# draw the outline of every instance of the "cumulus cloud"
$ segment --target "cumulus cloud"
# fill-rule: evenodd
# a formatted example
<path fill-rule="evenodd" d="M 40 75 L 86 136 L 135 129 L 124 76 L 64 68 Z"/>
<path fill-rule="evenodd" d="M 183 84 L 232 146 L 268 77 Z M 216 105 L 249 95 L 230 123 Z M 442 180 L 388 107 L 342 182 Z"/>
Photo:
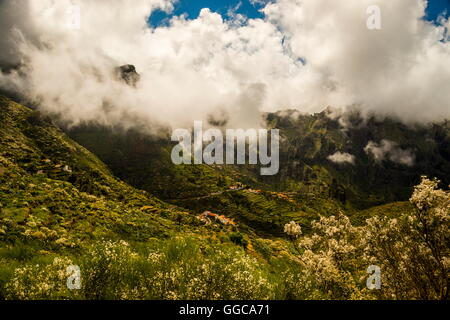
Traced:
<path fill-rule="evenodd" d="M 410 167 L 414 165 L 415 157 L 414 152 L 408 149 L 403 149 L 395 142 L 388 140 L 382 140 L 379 144 L 372 141 L 368 143 L 364 150 L 367 154 L 371 154 L 375 161 L 379 162 L 387 160 Z"/>
<path fill-rule="evenodd" d="M 328 156 L 327 159 L 337 164 L 343 164 L 347 163 L 350 164 L 354 164 L 355 162 L 355 156 L 348 153 L 338 152 L 337 152 L 332 155 Z"/>
<path fill-rule="evenodd" d="M 261 112 L 295 108 L 303 112 L 318 112 L 328 105 L 344 109 L 356 105 L 365 113 L 396 116 L 405 122 L 430 122 L 450 117 L 450 48 L 447 31 L 450 21 L 442 20 L 438 26 L 423 20 L 426 0 L 376 0 L 382 11 L 382 29 L 374 31 L 366 29 L 367 7 L 374 4 L 374 0 L 292 0 L 264 1 L 265 19 L 246 19 L 240 15 L 225 21 L 219 14 L 203 9 L 197 19 L 187 20 L 183 17 L 173 17 L 168 27 L 150 28 L 146 22 L 153 9 L 172 10 L 174 0 L 113 0 L 22 0 L 10 1 L 0 0 L 0 28 L 5 36 L 0 39 L 0 64 L 21 64 L 20 72 L 10 72 L 0 75 L 0 86 L 20 90 L 39 103 L 43 110 L 54 112 L 73 124 L 88 121 L 129 126 L 146 126 L 152 128 L 154 123 L 178 127 L 192 125 L 193 120 L 207 120 L 212 116 L 223 115 L 230 127 L 257 127 L 261 125 Z M 135 89 L 113 78 L 113 68 L 128 63 L 135 64 L 142 78 Z M 67 14 L 74 5 L 80 8 L 80 28 L 70 28 Z"/>

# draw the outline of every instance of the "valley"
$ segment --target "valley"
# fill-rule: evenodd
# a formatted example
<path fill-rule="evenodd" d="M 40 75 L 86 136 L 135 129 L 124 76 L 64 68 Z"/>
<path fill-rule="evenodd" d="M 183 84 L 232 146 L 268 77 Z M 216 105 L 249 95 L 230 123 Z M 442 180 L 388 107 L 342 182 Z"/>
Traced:
<path fill-rule="evenodd" d="M 0 298 L 124 299 L 179 299 L 190 298 L 245 299 L 278 298 L 282 299 L 343 298 L 348 297 L 338 290 L 330 296 L 324 293 L 317 282 L 310 290 L 305 290 L 304 278 L 307 266 L 298 257 L 298 249 L 282 228 L 291 221 L 296 221 L 306 238 L 317 232 L 314 221 L 331 218 L 344 213 L 355 228 L 365 228 L 365 221 L 381 215 L 387 218 L 397 218 L 415 209 L 407 200 L 422 174 L 438 176 L 444 181 L 449 178 L 449 128 L 447 124 L 412 131 L 388 120 L 382 123 L 372 120 L 366 128 L 356 127 L 344 131 L 323 113 L 295 118 L 267 114 L 268 126 L 279 127 L 284 141 L 280 146 L 280 176 L 259 176 L 259 167 L 252 165 L 174 165 L 170 160 L 171 141 L 133 131 L 126 132 L 93 126 L 60 129 L 51 117 L 17 103 L 5 97 L 0 97 L 0 210 Z M 417 167 L 413 169 L 388 161 L 376 163 L 363 150 L 368 141 L 381 136 L 396 140 L 408 147 L 414 139 Z M 68 290 L 54 272 L 73 264 L 79 266 L 86 283 L 82 290 Z M 326 158 L 337 150 L 342 150 L 356 155 L 355 164 L 336 164 Z M 240 280 L 248 271 L 252 276 L 238 286 L 229 284 Z M 174 271 L 180 272 L 175 283 L 167 282 Z M 46 289 L 39 288 L 39 280 L 53 284 Z M 156 272 L 151 283 L 144 284 L 150 273 Z M 205 272 L 202 268 L 216 268 L 220 273 Z M 31 281 L 32 286 L 22 287 L 23 281 Z M 299 285 L 293 287 L 293 278 L 298 277 Z M 37 264 L 44 265 L 46 269 L 35 269 Z M 228 273 L 226 282 L 221 273 Z M 363 275 L 363 267 L 356 274 Z M 190 283 L 198 278 L 199 284 Z"/>

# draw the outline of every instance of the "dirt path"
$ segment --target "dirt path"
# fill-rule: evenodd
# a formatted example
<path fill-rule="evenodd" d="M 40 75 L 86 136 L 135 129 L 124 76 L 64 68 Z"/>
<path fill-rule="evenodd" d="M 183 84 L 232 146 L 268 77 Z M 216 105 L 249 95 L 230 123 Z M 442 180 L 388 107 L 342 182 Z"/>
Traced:
<path fill-rule="evenodd" d="M 170 201 L 176 201 L 195 200 L 199 200 L 208 198 L 220 195 L 225 193 L 241 191 L 245 189 L 246 188 L 239 188 L 237 189 L 230 189 L 218 192 L 211 193 L 207 195 L 198 197 L 187 198 L 173 199 L 168 200 Z"/>

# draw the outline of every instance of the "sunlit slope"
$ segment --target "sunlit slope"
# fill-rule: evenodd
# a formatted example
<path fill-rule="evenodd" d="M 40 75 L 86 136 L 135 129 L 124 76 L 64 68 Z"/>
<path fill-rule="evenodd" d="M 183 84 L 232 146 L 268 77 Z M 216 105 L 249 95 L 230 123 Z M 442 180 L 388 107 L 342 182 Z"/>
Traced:
<path fill-rule="evenodd" d="M 135 189 L 115 178 L 104 164 L 95 156 L 69 138 L 60 130 L 52 124 L 50 119 L 45 118 L 37 112 L 0 96 L 0 197 L 1 211 L 0 238 L 10 241 L 25 239 L 45 240 L 49 245 L 71 245 L 82 239 L 109 237 L 142 240 L 156 236 L 169 236 L 170 231 L 180 231 L 175 222 L 180 214 L 195 222 L 195 217 L 173 206 L 163 203 L 146 192 Z M 189 225 L 189 230 L 196 228 Z"/>

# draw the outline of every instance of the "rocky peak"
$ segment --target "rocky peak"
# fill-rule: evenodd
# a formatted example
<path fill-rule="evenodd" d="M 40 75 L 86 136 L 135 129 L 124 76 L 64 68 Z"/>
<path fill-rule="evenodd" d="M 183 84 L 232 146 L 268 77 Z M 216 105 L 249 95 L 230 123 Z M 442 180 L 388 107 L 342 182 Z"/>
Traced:
<path fill-rule="evenodd" d="M 134 65 L 128 64 L 116 68 L 116 73 L 117 77 L 121 80 L 124 80 L 127 84 L 132 86 L 135 87 L 137 83 L 138 83 L 140 79 L 140 75 L 137 73 L 136 68 Z"/>

